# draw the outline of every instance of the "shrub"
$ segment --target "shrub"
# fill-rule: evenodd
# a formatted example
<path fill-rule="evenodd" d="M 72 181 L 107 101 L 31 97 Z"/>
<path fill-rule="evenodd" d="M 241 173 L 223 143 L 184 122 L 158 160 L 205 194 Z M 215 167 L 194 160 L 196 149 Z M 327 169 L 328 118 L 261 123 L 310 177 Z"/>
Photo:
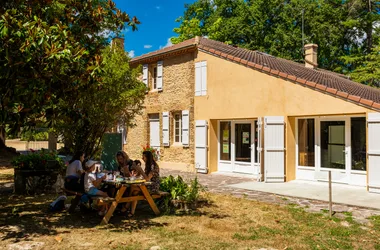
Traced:
<path fill-rule="evenodd" d="M 21 169 L 32 169 L 36 170 L 57 169 L 61 169 L 65 168 L 65 165 L 63 161 L 56 153 L 52 151 L 46 150 L 35 151 L 31 149 L 31 153 L 25 155 L 21 155 L 17 157 L 12 161 L 12 165 L 16 168 Z"/>
<path fill-rule="evenodd" d="M 165 177 L 161 178 L 160 186 L 160 190 L 167 192 L 171 195 L 165 197 L 164 204 L 164 208 L 169 214 L 172 210 L 171 202 L 180 202 L 184 203 L 197 204 L 198 200 L 200 199 L 200 195 L 203 190 L 204 192 L 204 187 L 200 184 L 197 178 L 190 180 L 189 184 L 185 182 L 181 176 L 173 177 L 172 175 Z"/>

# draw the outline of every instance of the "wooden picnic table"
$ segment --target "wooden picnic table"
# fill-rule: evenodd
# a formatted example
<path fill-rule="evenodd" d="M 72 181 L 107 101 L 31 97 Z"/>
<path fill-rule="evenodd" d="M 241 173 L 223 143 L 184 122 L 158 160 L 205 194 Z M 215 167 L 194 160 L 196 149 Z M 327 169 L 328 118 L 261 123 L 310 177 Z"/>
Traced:
<path fill-rule="evenodd" d="M 153 182 L 138 182 L 134 183 L 133 181 L 126 182 L 120 181 L 112 181 L 104 180 L 103 182 L 109 185 L 113 185 L 119 187 L 116 194 L 115 199 L 112 199 L 112 204 L 103 218 L 101 224 L 102 225 L 108 224 L 108 223 L 114 212 L 118 204 L 122 203 L 126 203 L 134 201 L 146 200 L 156 215 L 161 214 L 155 203 L 153 199 L 161 197 L 160 193 L 151 195 L 146 187 L 147 185 L 151 185 Z M 142 191 L 142 195 L 123 197 L 124 194 L 128 186 L 137 186 Z M 99 200 L 105 202 L 102 200 L 108 200 L 103 198 L 99 198 Z"/>

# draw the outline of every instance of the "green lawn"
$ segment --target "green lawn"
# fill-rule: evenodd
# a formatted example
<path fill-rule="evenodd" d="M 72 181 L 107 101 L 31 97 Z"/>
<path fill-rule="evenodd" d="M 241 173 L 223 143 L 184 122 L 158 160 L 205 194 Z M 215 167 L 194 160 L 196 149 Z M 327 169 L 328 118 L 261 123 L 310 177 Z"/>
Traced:
<path fill-rule="evenodd" d="M 163 215 L 156 217 L 147 205 L 142 204 L 137 211 L 135 217 L 131 219 L 116 215 L 111 219 L 111 223 L 104 227 L 97 226 L 102 219 L 95 213 L 85 214 L 80 213 L 70 214 L 65 212 L 52 214 L 47 211 L 48 206 L 56 197 L 52 195 L 45 195 L 25 197 L 2 194 L 0 201 L 0 249 L 22 249 L 19 245 L 33 249 L 148 249 L 154 246 L 158 246 L 162 249 L 257 249 L 261 248 L 288 249 L 380 249 L 380 216 L 371 218 L 370 223 L 363 225 L 356 223 L 353 219 L 351 213 L 344 213 L 345 218 L 328 218 L 328 212 L 310 213 L 295 205 L 282 206 L 270 204 L 224 195 L 208 194 L 210 204 L 190 213 L 171 215 Z M 0 181 L 4 183 L 12 181 L 13 172 L 3 168 L 0 172 Z"/>

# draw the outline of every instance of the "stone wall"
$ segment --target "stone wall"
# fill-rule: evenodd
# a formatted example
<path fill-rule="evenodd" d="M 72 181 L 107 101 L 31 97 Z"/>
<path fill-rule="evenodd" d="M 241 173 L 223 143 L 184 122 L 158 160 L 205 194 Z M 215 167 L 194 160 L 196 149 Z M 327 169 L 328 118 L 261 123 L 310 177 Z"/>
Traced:
<path fill-rule="evenodd" d="M 124 148 L 132 159 L 141 159 L 141 146 L 149 142 L 149 114 L 159 114 L 160 120 L 160 163 L 181 163 L 186 165 L 192 167 L 194 162 L 194 130 L 195 130 L 193 105 L 194 101 L 194 79 L 195 75 L 194 64 L 194 52 L 186 54 L 164 59 L 163 62 L 163 90 L 159 92 L 154 90 L 147 93 L 144 104 L 145 108 L 142 115 L 137 116 L 135 120 L 136 126 L 128 130 L 127 143 Z M 176 112 L 181 113 L 182 110 L 189 110 L 189 138 L 190 146 L 186 147 L 174 145 L 174 115 Z M 170 117 L 169 121 L 170 127 L 170 146 L 166 147 L 163 146 L 162 121 L 162 112 L 170 112 Z M 149 86 L 153 86 L 153 69 L 156 63 L 149 64 Z"/>

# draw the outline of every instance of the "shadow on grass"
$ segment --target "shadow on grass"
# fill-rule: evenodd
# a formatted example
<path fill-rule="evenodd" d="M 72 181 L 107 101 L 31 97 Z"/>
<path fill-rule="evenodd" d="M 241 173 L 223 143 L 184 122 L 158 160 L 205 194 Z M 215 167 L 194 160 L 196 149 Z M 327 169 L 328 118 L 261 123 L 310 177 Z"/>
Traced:
<path fill-rule="evenodd" d="M 64 234 L 69 233 L 74 229 L 93 228 L 97 227 L 103 219 L 94 211 L 84 213 L 78 210 L 71 214 L 65 211 L 53 213 L 48 210 L 49 205 L 58 195 L 29 196 L 27 197 L 23 196 L 3 195 L 0 201 L 0 241 L 9 240 L 14 242 L 27 241 L 29 237 Z M 114 232 L 139 230 L 153 227 L 162 227 L 168 225 L 165 223 L 158 223 L 151 220 L 156 217 L 150 207 L 146 207 L 144 203 L 137 207 L 136 214 L 131 220 L 125 216 L 115 214 L 111 219 L 109 224 L 98 229 L 106 229 Z M 69 198 L 65 204 L 69 204 Z M 60 228 L 59 233 L 56 229 Z"/>

